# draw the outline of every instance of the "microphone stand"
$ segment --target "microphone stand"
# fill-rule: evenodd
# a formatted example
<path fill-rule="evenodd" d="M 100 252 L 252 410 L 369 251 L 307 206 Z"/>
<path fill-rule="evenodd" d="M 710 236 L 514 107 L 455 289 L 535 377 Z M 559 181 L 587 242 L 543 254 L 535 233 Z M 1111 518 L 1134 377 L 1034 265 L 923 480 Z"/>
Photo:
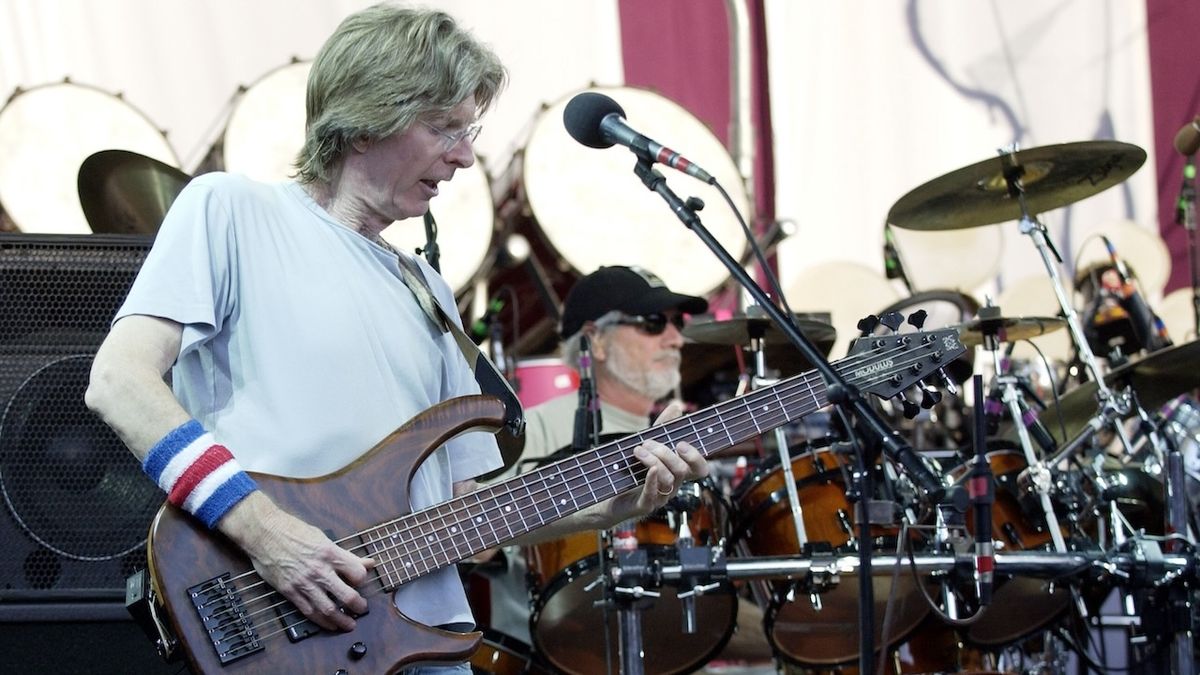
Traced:
<path fill-rule="evenodd" d="M 668 186 L 662 174 L 653 168 L 651 159 L 639 153 L 634 173 L 648 189 L 660 195 L 671 210 L 688 229 L 692 230 L 725 266 L 742 287 L 746 289 L 789 340 L 814 367 L 826 383 L 828 400 L 832 404 L 857 419 L 861 431 L 868 435 L 867 444 L 878 443 L 888 457 L 902 466 L 926 499 L 939 502 L 945 495 L 945 490 L 939 478 L 921 462 L 920 458 L 881 418 L 858 391 L 841 377 L 818 350 L 703 225 L 696 211 L 703 208 L 703 201 L 691 196 L 685 203 Z M 874 651 L 874 626 L 860 620 L 860 672 L 871 673 Z M 874 606 L 872 583 L 860 584 L 860 609 L 860 617 L 871 614 Z M 869 541 L 860 542 L 860 551 L 869 547 Z M 860 533 L 869 535 L 868 528 L 863 527 Z M 859 467 L 859 471 L 865 472 L 865 467 Z"/>

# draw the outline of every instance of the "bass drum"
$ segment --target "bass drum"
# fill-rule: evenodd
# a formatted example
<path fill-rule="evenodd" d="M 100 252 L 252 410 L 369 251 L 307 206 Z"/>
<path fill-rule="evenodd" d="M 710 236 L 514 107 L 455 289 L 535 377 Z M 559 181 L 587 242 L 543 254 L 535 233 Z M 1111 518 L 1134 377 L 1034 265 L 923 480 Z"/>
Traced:
<path fill-rule="evenodd" d="M 278 182 L 290 179 L 295 173 L 294 163 L 305 142 L 305 100 L 307 80 L 312 65 L 310 61 L 294 60 L 288 64 L 271 71 L 235 94 L 224 130 L 203 163 L 202 170 L 222 170 L 243 175 L 262 182 Z M 471 167 L 457 171 L 453 180 L 439 186 L 439 195 L 431 201 L 430 208 L 437 220 L 441 274 L 457 293 L 470 288 L 492 247 L 494 217 L 489 184 L 484 166 L 478 159 Z M 391 224 L 381 235 L 396 248 L 412 251 L 427 244 L 422 218 L 411 218 Z"/>
<path fill-rule="evenodd" d="M 843 578 L 838 585 L 820 594 L 822 608 L 815 608 L 807 593 L 796 592 L 791 582 L 771 582 L 769 604 L 764 621 L 767 638 L 778 655 L 790 662 L 811 665 L 828 665 L 852 662 L 859 654 L 858 623 L 858 587 L 855 578 Z M 804 531 L 810 543 L 826 543 L 835 550 L 846 550 L 854 533 L 853 511 L 846 497 L 847 477 L 852 463 L 827 448 L 806 444 L 792 453 L 791 466 L 803 515 Z M 733 499 L 737 516 L 733 537 L 738 552 L 754 556 L 799 556 L 801 552 L 788 500 L 784 474 L 777 464 L 766 463 L 739 485 Z M 888 634 L 883 634 L 883 620 L 892 588 L 891 577 L 874 576 L 875 642 L 879 649 L 899 642 L 920 623 L 930 610 L 910 574 L 904 570 L 897 585 Z M 872 537 L 880 553 L 894 553 L 899 528 L 872 527 Z"/>
<path fill-rule="evenodd" d="M 1035 578 L 1021 577 L 1002 579 L 997 575 L 992 601 L 981 617 L 967 628 L 966 637 L 971 643 L 991 647 L 1007 645 L 1047 627 L 1065 612 L 1070 602 L 1070 594 L 1065 585 L 1055 585 L 1053 594 L 1047 581 Z M 1024 492 L 1018 485 L 1018 476 L 1029 466 L 1022 451 L 1007 446 L 1005 442 L 992 442 L 987 457 L 993 476 L 995 497 L 992 516 L 992 528 L 996 551 L 1052 549 L 1050 532 L 1036 502 L 1024 496 Z M 955 484 L 965 482 L 970 464 L 963 464 L 951 470 L 948 475 Z M 968 530 L 973 534 L 974 524 L 973 507 L 968 507 L 966 521 Z M 1059 504 L 1053 504 L 1061 525 L 1066 522 L 1066 510 Z M 1069 532 L 1063 527 L 1064 539 L 1070 540 Z"/>
<path fill-rule="evenodd" d="M 563 111 L 575 92 L 543 110 L 533 123 L 525 147 L 517 153 L 497 184 L 503 185 L 501 208 L 521 222 L 513 228 L 528 238 L 539 238 L 549 246 L 543 263 L 581 276 L 607 264 L 641 266 L 656 272 L 674 292 L 704 296 L 727 279 L 727 270 L 692 232 L 685 228 L 658 195 L 645 189 L 631 171 L 636 159 L 627 149 L 619 146 L 601 151 L 578 144 L 563 129 Z M 608 87 L 591 90 L 614 98 L 647 136 L 669 141 L 712 174 L 728 192 L 736 208 L 747 217 L 750 207 L 743 181 L 722 142 L 704 124 L 680 105 L 652 91 L 627 87 Z M 718 241 L 735 254 L 747 248 L 739 224 L 716 189 L 667 168 L 662 169 L 668 183 L 681 195 L 694 195 L 715 207 L 703 211 L 704 224 Z"/>
<path fill-rule="evenodd" d="M 66 81 L 17 90 L 0 111 L 0 203 L 3 217 L 0 221 L 0 228 L 30 233 L 87 234 L 92 232 L 80 202 L 78 182 L 80 167 L 89 156 L 103 150 L 123 150 L 141 154 L 178 169 L 179 160 L 163 132 L 145 115 L 116 94 Z"/>
<path fill-rule="evenodd" d="M 534 610 L 531 619 L 531 632 L 537 653 L 562 672 L 584 675 L 605 672 L 607 662 L 619 663 L 617 612 L 594 605 L 605 594 L 598 581 L 600 570 L 598 533 L 585 532 L 525 549 Z M 736 626 L 737 598 L 728 584 L 695 598 L 697 632 L 688 635 L 681 630 L 683 607 L 674 587 L 662 586 L 660 597 L 651 599 L 641 615 L 645 674 L 689 673 L 712 659 L 726 645 Z M 639 547 L 647 551 L 651 560 L 667 564 L 677 564 L 676 537 L 682 512 L 687 514 L 695 546 L 713 546 L 724 536 L 725 511 L 708 481 L 687 483 L 666 507 L 637 523 L 636 535 Z M 606 662 L 606 635 L 610 641 Z M 610 562 L 607 546 L 603 553 Z"/>

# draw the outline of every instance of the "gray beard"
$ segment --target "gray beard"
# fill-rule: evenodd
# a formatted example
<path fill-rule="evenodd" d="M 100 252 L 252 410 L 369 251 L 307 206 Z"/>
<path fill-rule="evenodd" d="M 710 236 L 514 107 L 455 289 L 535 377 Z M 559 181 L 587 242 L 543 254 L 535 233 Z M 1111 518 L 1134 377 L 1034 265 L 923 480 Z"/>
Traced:
<path fill-rule="evenodd" d="M 628 354 L 619 343 L 615 342 L 609 346 L 609 357 L 605 365 L 609 373 L 617 380 L 633 391 L 652 400 L 659 400 L 675 392 L 681 381 L 678 352 L 674 352 L 674 367 L 667 370 L 645 370 L 637 368 L 632 362 Z"/>

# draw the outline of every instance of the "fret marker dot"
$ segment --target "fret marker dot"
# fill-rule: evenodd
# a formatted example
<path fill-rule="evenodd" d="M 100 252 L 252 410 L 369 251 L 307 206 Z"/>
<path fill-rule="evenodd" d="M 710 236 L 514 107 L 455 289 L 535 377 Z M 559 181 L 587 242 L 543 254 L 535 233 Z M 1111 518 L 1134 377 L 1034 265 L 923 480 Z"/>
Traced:
<path fill-rule="evenodd" d="M 512 506 L 510 505 L 505 507 L 505 511 L 507 512 L 511 512 L 512 508 Z"/>
<path fill-rule="evenodd" d="M 434 542 L 434 538 L 432 535 L 428 535 L 430 536 L 427 536 L 427 541 L 428 543 L 432 543 Z"/>
<path fill-rule="evenodd" d="M 770 406 L 764 405 L 761 410 L 764 412 L 768 411 Z"/>
<path fill-rule="evenodd" d="M 566 499 L 561 499 L 560 501 L 560 505 L 566 505 L 567 501 Z"/>
<path fill-rule="evenodd" d="M 707 429 L 706 427 L 706 433 L 710 433 L 709 434 L 713 433 L 713 431 L 712 427 L 708 427 Z"/>
<path fill-rule="evenodd" d="M 476 520 L 477 523 L 482 523 L 483 521 L 483 520 L 482 516 L 477 516 L 475 520 Z"/>
<path fill-rule="evenodd" d="M 457 533 L 458 529 L 457 526 L 452 526 L 449 530 L 453 533 Z"/>

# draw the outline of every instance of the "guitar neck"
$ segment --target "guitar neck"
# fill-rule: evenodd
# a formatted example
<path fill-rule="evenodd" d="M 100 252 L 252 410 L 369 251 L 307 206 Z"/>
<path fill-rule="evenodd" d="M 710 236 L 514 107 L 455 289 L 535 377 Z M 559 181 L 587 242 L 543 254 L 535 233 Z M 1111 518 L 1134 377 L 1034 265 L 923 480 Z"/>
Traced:
<path fill-rule="evenodd" d="M 816 372 L 809 372 L 590 450 L 368 530 L 361 535 L 379 562 L 378 569 L 389 586 L 403 583 L 512 540 L 545 525 L 637 487 L 644 481 L 647 470 L 631 451 L 648 439 L 672 447 L 684 441 L 708 456 L 814 412 L 826 405 L 825 383 Z"/>

